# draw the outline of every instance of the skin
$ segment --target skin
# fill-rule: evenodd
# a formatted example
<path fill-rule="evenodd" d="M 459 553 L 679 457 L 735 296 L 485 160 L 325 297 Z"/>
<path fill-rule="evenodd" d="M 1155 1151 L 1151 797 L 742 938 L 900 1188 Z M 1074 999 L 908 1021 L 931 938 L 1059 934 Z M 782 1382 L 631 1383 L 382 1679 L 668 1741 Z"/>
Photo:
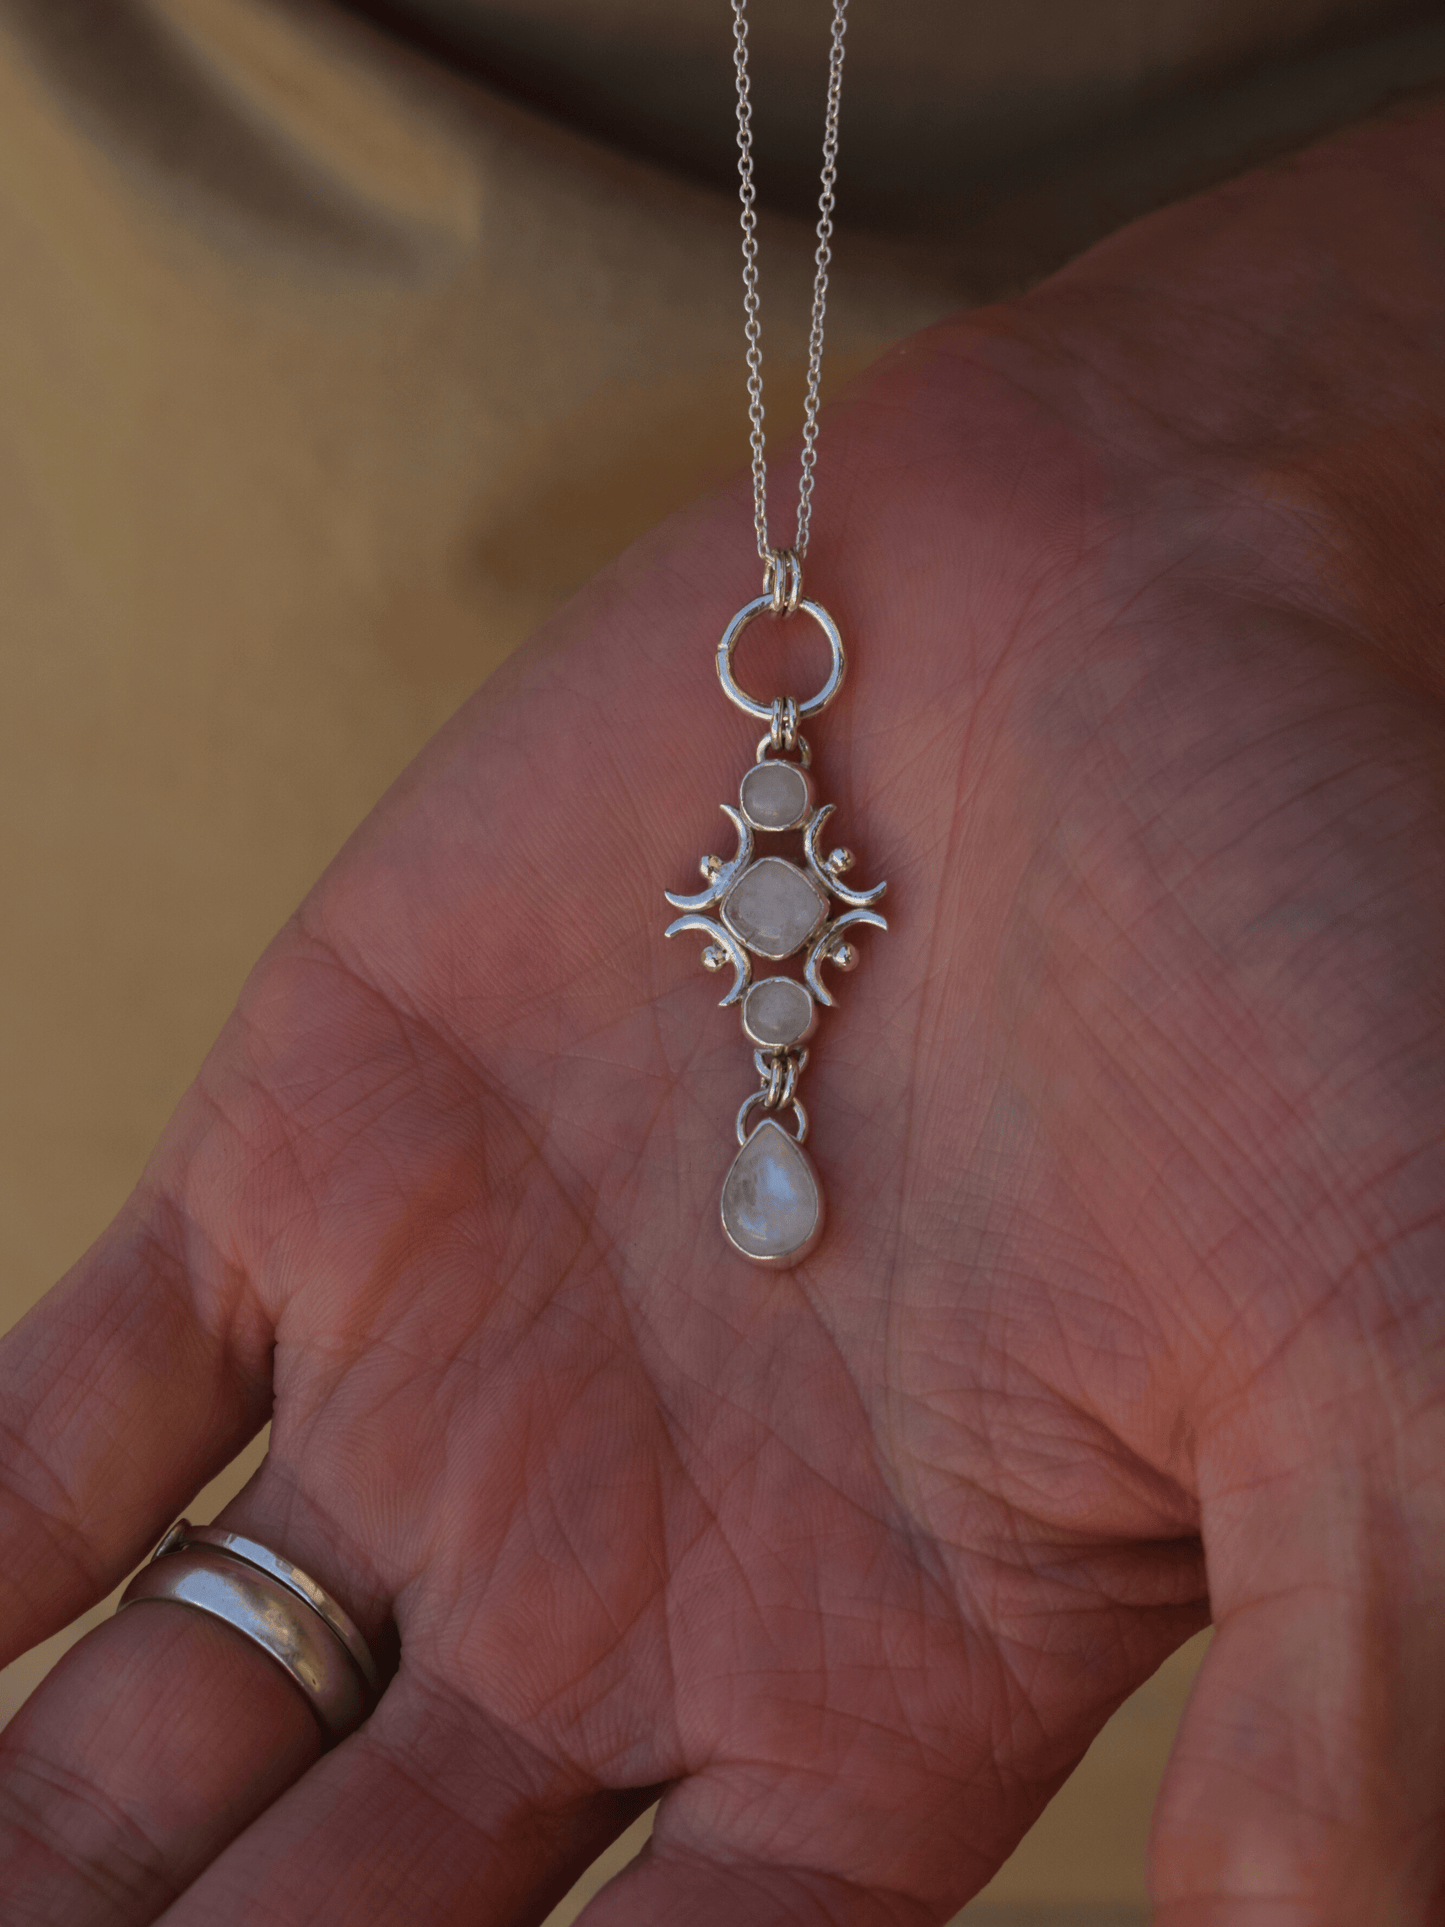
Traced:
<path fill-rule="evenodd" d="M 1445 495 L 1445 110 L 1428 98 L 1125 232 L 1019 302 L 955 320 L 895 349 L 829 417 L 809 585 L 858 645 L 849 690 L 810 733 L 861 883 L 889 877 L 890 934 L 865 933 L 805 1078 L 832 1224 L 816 1256 L 786 1276 L 726 1256 L 714 1218 L 748 1059 L 691 939 L 659 933 L 751 755 L 757 729 L 721 706 L 708 657 L 739 593 L 749 514 L 742 487 L 667 524 L 603 574 L 461 712 L 369 819 L 263 959 L 122 1218 L 0 1349 L 0 1658 L 49 1635 L 121 1578 L 198 1487 L 273 1413 L 270 1456 L 226 1517 L 315 1573 L 390 1650 L 394 1676 L 368 1725 L 324 1759 L 300 1696 L 224 1627 L 152 1606 L 112 1620 L 67 1657 L 3 1737 L 0 1872 L 7 1924 L 533 1922 L 655 1791 L 666 1788 L 652 1845 L 586 1912 L 587 1927 L 921 1927 L 947 1918 L 996 1868 L 1122 1698 L 1211 1616 L 1218 1630 L 1180 1733 L 1156 1820 L 1151 1874 L 1159 1927 L 1397 1927 L 1441 1918 L 1445 1732 L 1442 1259 L 1445 1255 L 1445 666 L 1439 524 Z M 789 631 L 738 662 L 756 688 L 810 686 L 818 645 Z"/>

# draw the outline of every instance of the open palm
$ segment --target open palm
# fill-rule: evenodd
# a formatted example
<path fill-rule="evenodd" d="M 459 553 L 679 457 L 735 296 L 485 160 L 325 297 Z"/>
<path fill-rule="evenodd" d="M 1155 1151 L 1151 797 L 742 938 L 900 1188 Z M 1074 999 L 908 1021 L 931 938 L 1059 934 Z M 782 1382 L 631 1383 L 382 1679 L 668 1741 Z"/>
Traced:
<path fill-rule="evenodd" d="M 1430 1920 L 1441 1886 L 1441 1306 L 1445 780 L 1433 558 L 1369 512 L 1383 489 L 1441 504 L 1424 415 L 1445 412 L 1445 264 L 1392 237 L 1415 279 L 1396 313 L 1331 260 L 1329 315 L 1281 249 L 1352 191 L 1377 225 L 1383 128 L 1132 231 L 1026 300 L 905 344 L 832 414 L 810 584 L 855 646 L 853 682 L 812 734 L 824 794 L 891 912 L 818 1036 L 807 1091 L 831 1228 L 799 1271 L 761 1273 L 726 1252 L 715 1216 L 750 1057 L 689 939 L 664 945 L 665 899 L 710 844 L 757 735 L 720 701 L 709 660 L 722 623 L 752 591 L 740 493 L 671 522 L 601 578 L 460 714 L 371 818 L 263 960 L 125 1216 L 4 1347 L 3 1656 L 44 1636 L 110 1587 L 202 1483 L 274 1414 L 270 1455 L 229 1516 L 328 1584 L 374 1637 L 395 1621 L 397 1671 L 368 1725 L 321 1761 L 305 1704 L 223 1627 L 155 1608 L 123 1615 L 72 1654 L 6 1734 L 1 1881 L 12 1922 L 533 1922 L 640 1805 L 667 1787 L 650 1850 L 591 1905 L 588 1923 L 935 1923 L 986 1880 L 1121 1698 L 1212 1614 L 1221 1627 L 1180 1740 L 1156 1836 L 1155 1889 L 1169 1927 Z M 751 679 L 814 677 L 809 641 L 785 635 Z"/>

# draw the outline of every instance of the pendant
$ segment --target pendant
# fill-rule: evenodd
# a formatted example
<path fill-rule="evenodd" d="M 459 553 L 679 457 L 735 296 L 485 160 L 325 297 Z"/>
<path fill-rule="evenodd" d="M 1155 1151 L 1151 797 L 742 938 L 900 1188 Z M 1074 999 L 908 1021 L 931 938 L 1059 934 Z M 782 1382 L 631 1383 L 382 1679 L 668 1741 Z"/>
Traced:
<path fill-rule="evenodd" d="M 699 863 L 706 888 L 692 895 L 666 893 L 668 903 L 683 913 L 666 928 L 667 937 L 695 931 L 708 939 L 701 958 L 706 969 L 733 973 L 720 1007 L 737 1006 L 761 1085 L 744 1100 L 735 1122 L 739 1149 L 722 1187 L 720 1211 L 723 1232 L 732 1248 L 755 1263 L 782 1268 L 798 1263 L 817 1246 L 826 1215 L 818 1173 L 805 1149 L 809 1118 L 796 1092 L 822 1007 L 836 1004 L 822 969 L 852 970 L 859 958 L 850 934 L 860 927 L 888 928 L 875 907 L 887 884 L 855 891 L 841 881 L 855 860 L 845 847 L 820 852 L 820 836 L 835 806 L 816 802 L 809 747 L 797 724 L 825 708 L 840 688 L 847 663 L 840 635 L 826 611 L 813 602 L 783 599 L 774 591 L 744 606 L 724 633 L 717 655 L 718 675 L 731 702 L 769 725 L 740 784 L 737 807 L 721 804 L 738 844 L 730 859 L 708 854 Z M 795 606 L 820 624 L 831 647 L 830 677 L 815 697 L 800 705 L 786 698 L 764 705 L 741 690 L 732 675 L 732 654 L 746 625 L 764 612 L 788 616 Z M 798 859 L 756 849 L 759 835 L 797 838 Z M 775 964 L 800 959 L 801 977 L 781 972 L 753 977 L 754 957 Z M 791 1112 L 791 1131 L 780 1120 Z"/>
<path fill-rule="evenodd" d="M 824 1206 L 817 1172 L 802 1145 L 774 1119 L 767 1116 L 750 1134 L 742 1137 L 741 1146 L 724 1183 L 721 1198 L 721 1218 L 724 1234 L 738 1253 L 757 1263 L 783 1267 L 797 1263 L 815 1247 L 823 1230 Z"/>

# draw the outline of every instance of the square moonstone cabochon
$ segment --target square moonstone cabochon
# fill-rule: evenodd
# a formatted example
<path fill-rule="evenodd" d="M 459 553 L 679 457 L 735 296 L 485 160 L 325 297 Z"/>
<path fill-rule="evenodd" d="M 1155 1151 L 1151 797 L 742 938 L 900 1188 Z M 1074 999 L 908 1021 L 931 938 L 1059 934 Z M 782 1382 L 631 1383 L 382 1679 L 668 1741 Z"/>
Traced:
<path fill-rule="evenodd" d="M 781 1268 L 798 1263 L 814 1249 L 823 1230 L 824 1211 L 821 1187 L 810 1158 L 793 1136 L 772 1118 L 766 1118 L 750 1134 L 732 1163 L 721 1193 L 721 1216 L 724 1232 L 736 1250 L 754 1262 Z"/>
<path fill-rule="evenodd" d="M 720 907 L 723 923 L 751 952 L 776 960 L 790 956 L 807 944 L 827 919 L 829 903 L 805 872 L 785 859 L 769 856 L 752 863 L 732 886 Z"/>

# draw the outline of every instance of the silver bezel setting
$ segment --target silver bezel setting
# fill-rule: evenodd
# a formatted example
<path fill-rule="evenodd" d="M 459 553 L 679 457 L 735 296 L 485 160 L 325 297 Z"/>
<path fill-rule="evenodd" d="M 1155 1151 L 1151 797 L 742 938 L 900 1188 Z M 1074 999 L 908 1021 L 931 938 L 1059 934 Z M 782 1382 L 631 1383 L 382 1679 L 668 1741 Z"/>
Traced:
<path fill-rule="evenodd" d="M 756 831 L 766 834 L 786 834 L 807 824 L 814 814 L 814 787 L 811 777 L 801 766 L 781 759 L 765 758 L 754 762 L 741 780 L 739 791 L 739 809 L 746 822 Z M 748 787 L 762 770 L 778 771 L 785 770 L 798 779 L 802 796 L 802 805 L 786 823 L 765 823 L 749 810 L 747 802 Z"/>
<path fill-rule="evenodd" d="M 727 1226 L 723 1202 L 726 1194 L 727 1178 L 719 1201 L 719 1220 L 728 1245 L 751 1264 L 774 1270 L 788 1270 L 804 1261 L 816 1248 L 823 1234 L 826 1222 L 826 1200 L 816 1167 L 801 1141 L 770 1116 L 755 1127 L 729 1166 L 727 1177 L 731 1178 L 733 1169 L 746 1146 L 761 1130 L 774 1129 L 787 1139 L 795 1153 L 801 1158 L 812 1178 L 817 1209 L 812 1229 L 802 1242 L 787 1252 L 774 1255 L 760 1255 L 750 1251 L 736 1240 Z"/>
<path fill-rule="evenodd" d="M 804 983 L 776 974 L 754 979 L 743 998 L 740 1011 L 740 1019 L 744 1035 L 756 1046 L 765 1050 L 793 1049 L 809 1040 L 816 1033 L 819 1017 L 819 1005 Z M 750 998 L 765 985 L 780 981 L 793 985 L 807 1001 L 809 1008 L 808 1024 L 796 1036 L 785 1043 L 759 1035 L 749 1024 L 747 1005 Z"/>
<path fill-rule="evenodd" d="M 781 961 L 806 949 L 813 944 L 828 917 L 828 902 L 810 873 L 784 858 L 770 855 L 756 860 L 736 878 L 720 908 L 722 921 L 741 944 L 754 955 L 764 957 L 772 961 Z M 818 915 L 801 938 L 781 949 L 771 948 L 745 936 L 732 919 L 729 906 L 733 895 L 760 872 L 769 868 L 781 868 L 800 880 L 818 900 Z"/>

